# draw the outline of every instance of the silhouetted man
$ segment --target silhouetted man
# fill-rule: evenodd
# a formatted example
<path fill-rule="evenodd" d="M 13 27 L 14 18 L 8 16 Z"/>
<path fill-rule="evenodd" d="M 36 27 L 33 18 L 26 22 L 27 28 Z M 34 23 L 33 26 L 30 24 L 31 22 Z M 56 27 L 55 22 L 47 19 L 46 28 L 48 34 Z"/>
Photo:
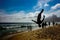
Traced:
<path fill-rule="evenodd" d="M 48 23 L 44 22 L 42 24 L 42 28 L 46 28 L 47 24 Z"/>
<path fill-rule="evenodd" d="M 53 20 L 53 27 L 55 23 Z"/>
<path fill-rule="evenodd" d="M 48 22 L 48 23 L 50 27 L 50 22 Z"/>
<path fill-rule="evenodd" d="M 42 11 L 38 14 L 37 19 L 37 21 L 32 20 L 34 23 L 35 21 L 36 25 L 37 23 L 40 28 L 42 26 L 40 25 L 44 20 L 45 16 L 43 16 L 43 20 L 41 20 L 41 15 L 44 10 L 43 8 Z"/>
<path fill-rule="evenodd" d="M 43 29 L 45 25 L 45 24 L 43 21 L 42 26 Z"/>
<path fill-rule="evenodd" d="M 47 22 L 45 22 L 44 26 L 45 24 L 45 28 L 47 26 Z"/>

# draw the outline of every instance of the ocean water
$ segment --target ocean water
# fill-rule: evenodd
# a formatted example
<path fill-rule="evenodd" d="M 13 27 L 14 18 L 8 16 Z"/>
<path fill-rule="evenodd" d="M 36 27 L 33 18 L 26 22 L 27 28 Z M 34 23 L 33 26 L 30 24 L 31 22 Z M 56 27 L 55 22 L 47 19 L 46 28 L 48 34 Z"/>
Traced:
<path fill-rule="evenodd" d="M 10 34 L 20 32 L 27 31 L 31 30 L 32 28 L 32 30 L 41 29 L 41 27 L 39 28 L 37 24 L 33 23 L 0 23 L 0 36 L 7 34 Z M 59 24 L 60 24 L 60 22 L 55 22 Z M 52 27 L 52 22 L 51 25 Z M 2 30 L 1 28 L 2 26 Z M 48 28 L 48 25 L 47 26 Z M 30 26 L 30 29 L 29 28 Z"/>
<path fill-rule="evenodd" d="M 37 28 L 35 27 L 38 26 L 34 23 L 0 23 L 0 37 L 2 35 L 15 33 L 20 32 L 31 30 L 28 28 L 31 27 L 31 29 Z"/>

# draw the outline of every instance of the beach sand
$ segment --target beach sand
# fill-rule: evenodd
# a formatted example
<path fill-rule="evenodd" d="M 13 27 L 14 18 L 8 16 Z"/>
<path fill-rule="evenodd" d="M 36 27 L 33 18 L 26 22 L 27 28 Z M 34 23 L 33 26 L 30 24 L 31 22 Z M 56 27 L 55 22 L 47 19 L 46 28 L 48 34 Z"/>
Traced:
<path fill-rule="evenodd" d="M 55 26 L 51 26 L 47 28 L 41 29 L 39 29 L 31 31 L 20 33 L 9 38 L 6 40 L 60 40 L 60 25 L 53 25 Z"/>

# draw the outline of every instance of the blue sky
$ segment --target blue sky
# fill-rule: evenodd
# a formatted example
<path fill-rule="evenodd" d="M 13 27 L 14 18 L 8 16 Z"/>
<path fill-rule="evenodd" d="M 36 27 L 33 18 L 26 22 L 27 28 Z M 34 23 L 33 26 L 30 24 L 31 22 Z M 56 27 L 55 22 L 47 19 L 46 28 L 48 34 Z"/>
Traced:
<path fill-rule="evenodd" d="M 5 21 L 13 21 L 11 22 L 15 21 L 23 21 L 21 20 L 25 21 L 23 20 L 27 21 L 30 20 L 34 19 L 35 15 L 36 17 L 37 15 L 41 10 L 41 9 L 45 9 L 44 10 L 43 14 L 44 12 L 43 16 L 44 15 L 47 17 L 53 14 L 54 14 L 60 17 L 60 0 L 0 0 L 0 21 L 3 21 L 1 22 Z M 25 16 L 25 20 L 24 18 Z M 29 16 L 29 20 L 28 18 Z M 32 19 L 30 19 L 30 18 L 31 18 Z M 9 20 L 7 20 L 7 19 L 8 19 Z M 11 19 L 12 20 L 10 20 L 10 19 Z M 20 20 L 18 20 L 18 19 L 19 19 Z"/>
<path fill-rule="evenodd" d="M 6 12 L 16 11 L 14 10 L 18 11 L 22 11 L 21 10 L 27 11 L 25 12 L 31 11 L 33 6 L 36 5 L 37 1 L 38 0 L 5 0 L 5 2 L 4 0 L 2 4 L 4 5 L 0 5 L 0 6 L 3 6 L 2 9 L 8 11 Z M 0 2 L 1 2 L 1 1 L 0 0 Z M 1 10 L 1 7 L 0 8 Z"/>
<path fill-rule="evenodd" d="M 26 12 L 34 11 L 36 11 L 32 8 L 37 4 L 38 0 L 0 0 L 0 9 L 2 9 L 8 12 L 17 11 L 21 11 L 22 10 Z M 60 0 L 52 0 L 48 2 L 46 2 L 50 5 L 47 7 L 43 7 L 43 9 L 48 10 L 46 11 L 50 10 L 51 6 L 53 6 L 57 4 L 58 3 L 60 3 Z M 40 10 L 42 9 L 41 7 Z M 43 1 L 44 1 L 45 0 L 43 0 Z M 42 4 L 43 4 L 43 3 L 42 2 Z"/>

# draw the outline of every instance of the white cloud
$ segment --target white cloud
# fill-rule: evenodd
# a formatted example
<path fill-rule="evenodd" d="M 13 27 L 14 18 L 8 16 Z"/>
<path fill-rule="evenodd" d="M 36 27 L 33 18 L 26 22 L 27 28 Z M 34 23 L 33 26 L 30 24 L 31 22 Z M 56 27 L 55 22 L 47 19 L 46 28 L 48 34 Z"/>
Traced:
<path fill-rule="evenodd" d="M 45 5 L 44 3 L 44 7 L 48 6 L 50 5 L 46 3 Z"/>
<path fill-rule="evenodd" d="M 36 20 L 37 16 L 40 11 L 31 12 L 27 13 L 24 12 L 26 11 L 20 11 L 16 13 L 15 12 L 9 15 L 9 14 L 4 13 L 4 11 L 1 11 L 0 14 L 0 22 L 33 22 L 30 20 L 34 19 L 32 20 Z M 44 16 L 48 17 L 54 14 L 58 16 L 59 18 L 60 16 L 60 10 L 56 10 L 58 11 L 54 11 L 49 13 L 50 12 L 44 13 L 44 11 L 42 15 L 46 15 Z"/>
<path fill-rule="evenodd" d="M 35 10 L 38 10 L 43 7 L 49 6 L 48 2 L 52 1 L 50 0 L 38 0 L 37 4 L 33 7 Z"/>
<path fill-rule="evenodd" d="M 0 12 L 0 22 L 18 22 L 23 19 L 24 16 L 25 18 L 25 14 L 24 11 L 19 11 L 21 12 L 15 13 L 15 12 L 11 14 L 7 14 L 2 12 Z"/>
<path fill-rule="evenodd" d="M 15 13 L 16 12 L 13 13 L 12 11 L 12 14 L 7 14 L 2 11 L 1 13 L 0 11 L 0 22 L 31 22 L 32 19 L 36 19 L 35 15 L 36 16 L 38 12 L 39 11 L 34 12 L 24 13 L 26 12 L 22 11 Z"/>
<path fill-rule="evenodd" d="M 51 7 L 51 9 L 55 9 L 60 8 L 60 3 L 57 4 Z"/>
<path fill-rule="evenodd" d="M 38 9 L 42 8 L 42 5 L 39 1 L 36 6 L 32 7 L 36 10 L 40 10 Z"/>
<path fill-rule="evenodd" d="M 33 12 L 29 12 L 26 16 L 27 17 L 34 17 L 34 13 Z"/>
<path fill-rule="evenodd" d="M 52 14 L 53 14 L 57 16 L 58 17 L 60 17 L 60 10 L 58 10 L 51 13 Z"/>
<path fill-rule="evenodd" d="M 54 11 L 49 13 L 49 12 L 45 14 L 44 12 L 44 15 L 46 15 L 46 17 L 52 16 L 53 14 L 57 16 L 58 17 L 60 17 L 60 10 L 56 10 L 58 11 Z"/>

